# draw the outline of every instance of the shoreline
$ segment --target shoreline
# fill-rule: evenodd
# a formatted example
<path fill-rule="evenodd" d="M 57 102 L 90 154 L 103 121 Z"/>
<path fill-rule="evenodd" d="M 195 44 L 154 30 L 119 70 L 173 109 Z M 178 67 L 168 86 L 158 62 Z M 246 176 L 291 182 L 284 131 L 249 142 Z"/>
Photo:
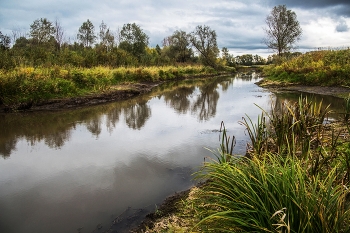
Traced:
<path fill-rule="evenodd" d="M 290 91 L 295 92 L 302 92 L 306 93 L 324 95 L 336 97 L 341 98 L 345 98 L 349 96 L 350 96 L 350 87 L 338 86 L 321 86 L 317 85 L 313 86 L 296 84 L 287 83 L 270 81 L 270 80 L 263 79 L 255 84 L 259 86 L 260 87 L 265 88 L 272 92 L 286 92 Z"/>
<path fill-rule="evenodd" d="M 100 93 L 94 93 L 87 95 L 77 97 L 69 98 L 56 99 L 41 101 L 37 103 L 29 103 L 21 104 L 10 106 L 0 105 L 0 113 L 23 112 L 46 111 L 57 111 L 67 109 L 72 109 L 90 106 L 112 102 L 117 101 L 126 100 L 137 96 L 151 91 L 155 87 L 159 85 L 164 82 L 156 82 L 152 83 L 137 83 L 133 84 L 112 86 L 107 90 Z"/>
<path fill-rule="evenodd" d="M 122 84 L 111 86 L 106 90 L 96 93 L 92 93 L 80 96 L 54 99 L 46 100 L 39 101 L 35 103 L 32 102 L 28 103 L 21 103 L 10 105 L 6 105 L 0 102 L 0 113 L 26 112 L 45 111 L 58 111 L 68 109 L 73 109 L 101 104 L 130 99 L 137 96 L 150 92 L 153 88 L 158 86 L 169 81 L 178 81 L 196 79 L 218 77 L 232 75 L 232 73 L 222 72 L 223 73 L 202 75 L 187 77 L 179 77 L 175 79 L 165 81 L 145 82 L 139 82 L 128 84 Z"/>

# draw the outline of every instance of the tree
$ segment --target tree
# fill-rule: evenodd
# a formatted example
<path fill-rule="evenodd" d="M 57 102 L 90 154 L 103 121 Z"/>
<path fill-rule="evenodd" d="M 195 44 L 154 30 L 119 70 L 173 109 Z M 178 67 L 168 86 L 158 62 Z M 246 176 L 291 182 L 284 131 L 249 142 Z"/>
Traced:
<path fill-rule="evenodd" d="M 292 49 L 294 44 L 301 38 L 302 30 L 297 19 L 295 12 L 288 10 L 285 5 L 278 5 L 273 8 L 271 12 L 267 17 L 265 21 L 268 27 L 264 29 L 267 35 L 267 36 L 264 40 L 264 42 L 268 47 L 277 52 L 280 57 L 284 52 L 288 52 Z"/>
<path fill-rule="evenodd" d="M 0 33 L 0 50 L 6 50 L 10 48 L 10 46 L 11 40 L 9 36 L 2 34 L 1 30 Z"/>
<path fill-rule="evenodd" d="M 229 54 L 229 51 L 227 47 L 223 47 L 221 51 L 222 55 L 222 59 L 225 61 L 225 65 L 231 67 L 235 67 L 235 60 L 233 56 L 234 55 Z"/>
<path fill-rule="evenodd" d="M 46 18 L 42 18 L 34 21 L 33 24 L 30 25 L 30 36 L 32 37 L 33 41 L 38 43 L 39 44 L 43 43 L 44 42 L 48 42 L 53 35 L 54 35 L 55 31 L 54 27 L 50 21 L 49 22 Z"/>
<path fill-rule="evenodd" d="M 99 28 L 100 28 L 99 36 L 101 45 L 105 46 L 108 49 L 106 50 L 110 50 L 113 47 L 115 43 L 114 41 L 115 38 L 112 33 L 111 33 L 109 28 L 107 28 L 107 26 L 102 20 L 102 22 Z"/>
<path fill-rule="evenodd" d="M 173 33 L 173 35 L 168 37 L 163 40 L 163 46 L 165 47 L 169 47 L 168 52 L 168 56 L 178 62 L 184 62 L 189 61 L 192 55 L 192 49 L 188 46 L 190 46 L 190 35 L 188 34 L 184 31 L 180 30 L 181 31 L 177 30 Z"/>
<path fill-rule="evenodd" d="M 60 21 L 57 18 L 54 23 L 54 30 L 55 30 L 54 34 L 55 40 L 56 40 L 58 45 L 59 45 L 59 49 L 62 46 L 64 37 L 64 30 L 62 26 L 61 25 Z"/>
<path fill-rule="evenodd" d="M 195 31 L 191 33 L 190 40 L 192 44 L 196 49 L 199 52 L 201 60 L 202 61 L 204 65 L 208 65 L 212 67 L 216 68 L 216 59 L 219 54 L 219 50 L 217 44 L 216 38 L 217 36 L 215 30 L 211 30 L 209 26 L 205 26 L 198 25 L 200 26 L 197 26 Z"/>
<path fill-rule="evenodd" d="M 133 24 L 127 23 L 129 24 L 124 24 L 123 27 L 120 32 L 120 42 L 119 47 L 124 50 L 128 52 L 134 56 L 140 61 L 143 54 L 145 54 L 146 48 L 147 47 L 149 42 L 149 38 L 143 31 L 139 26 L 134 23 Z"/>
<path fill-rule="evenodd" d="M 96 38 L 95 34 L 94 33 L 94 26 L 90 20 L 88 18 L 87 21 L 83 23 L 81 27 L 80 26 L 79 31 L 77 35 L 77 39 L 86 47 L 88 47 L 92 45 L 95 42 Z"/>

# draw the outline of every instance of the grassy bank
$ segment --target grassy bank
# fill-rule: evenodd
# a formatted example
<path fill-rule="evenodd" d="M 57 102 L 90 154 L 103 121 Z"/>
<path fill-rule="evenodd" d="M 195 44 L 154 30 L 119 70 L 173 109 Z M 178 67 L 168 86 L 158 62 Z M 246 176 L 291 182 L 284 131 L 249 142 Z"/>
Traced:
<path fill-rule="evenodd" d="M 44 68 L 20 67 L 10 70 L 0 70 L 0 105 L 12 106 L 22 104 L 35 103 L 42 101 L 58 98 L 69 98 L 107 91 L 116 85 L 145 82 L 157 82 L 191 77 L 212 75 L 219 74 L 213 68 L 201 66 L 171 66 L 159 67 L 117 68 L 99 67 L 91 68 L 61 67 Z"/>
<path fill-rule="evenodd" d="M 305 99 L 301 99 L 295 103 L 283 103 L 269 113 L 263 111 L 257 123 L 250 121 L 249 117 L 244 117 L 241 123 L 245 126 L 250 139 L 247 156 L 238 156 L 231 153 L 234 142 L 234 137 L 229 137 L 224 126 L 221 131 L 221 145 L 219 151 L 214 153 L 217 158 L 205 163 L 200 171 L 196 172 L 196 178 L 206 181 L 205 185 L 199 188 L 193 188 L 187 196 L 177 203 L 177 209 L 174 213 L 162 215 L 161 210 L 157 211 L 162 218 L 151 227 L 148 232 L 299 232 L 350 232 L 350 218 L 349 188 L 350 182 L 350 146 L 348 121 L 331 125 L 324 123 L 329 111 L 327 106 Z"/>
<path fill-rule="evenodd" d="M 271 65 L 264 68 L 264 73 L 268 80 L 281 81 L 289 83 L 295 83 L 307 85 L 341 86 L 350 86 L 350 49 L 346 49 L 344 50 L 329 50 L 308 52 L 297 57 L 283 61 L 283 58 L 280 63 L 281 64 Z"/>

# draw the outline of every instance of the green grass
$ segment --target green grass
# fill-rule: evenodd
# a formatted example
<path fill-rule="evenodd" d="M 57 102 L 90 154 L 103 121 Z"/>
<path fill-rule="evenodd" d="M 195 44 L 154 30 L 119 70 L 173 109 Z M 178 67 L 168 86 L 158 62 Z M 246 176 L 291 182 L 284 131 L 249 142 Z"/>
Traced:
<path fill-rule="evenodd" d="M 264 68 L 264 72 L 268 79 L 293 83 L 297 83 L 309 85 L 339 86 L 350 86 L 350 49 L 345 49 L 343 50 L 335 50 L 315 51 L 306 53 L 288 60 L 283 61 L 278 64 L 271 65 Z"/>
<path fill-rule="evenodd" d="M 202 207 L 200 212 L 201 220 L 194 228 L 206 232 L 327 232 L 349 232 L 349 208 L 344 204 L 348 191 L 341 184 L 333 185 L 336 178 L 336 167 L 330 170 L 325 177 L 317 176 L 309 176 L 305 171 L 304 163 L 291 157 L 283 157 L 267 153 L 263 159 L 254 158 L 250 159 L 246 158 L 235 159 L 230 162 L 220 163 L 213 162 L 205 164 L 203 170 L 197 175 L 201 178 L 209 181 L 197 198 L 197 205 Z"/>
<path fill-rule="evenodd" d="M 106 67 L 83 68 L 69 67 L 61 67 L 55 66 L 50 68 L 18 67 L 12 70 L 0 70 L 0 103 L 8 106 L 26 103 L 36 103 L 43 100 L 47 100 L 57 98 L 66 98 L 84 95 L 94 93 L 99 93 L 107 90 L 112 86 L 116 85 L 143 82 L 156 82 L 201 76 L 214 75 L 218 72 L 209 67 L 199 66 L 184 66 L 146 67 L 128 68 L 122 67 L 113 69 Z"/>

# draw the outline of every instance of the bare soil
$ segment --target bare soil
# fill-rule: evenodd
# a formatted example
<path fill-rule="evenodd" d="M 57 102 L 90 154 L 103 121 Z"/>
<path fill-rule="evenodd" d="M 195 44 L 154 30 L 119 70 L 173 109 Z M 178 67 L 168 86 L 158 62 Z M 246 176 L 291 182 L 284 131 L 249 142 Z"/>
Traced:
<path fill-rule="evenodd" d="M 331 96 L 340 97 L 344 98 L 350 95 L 350 89 L 349 87 L 339 86 L 310 86 L 294 84 L 280 82 L 276 82 L 270 81 L 264 79 L 260 81 L 255 84 L 268 89 L 274 92 L 277 91 L 295 91 L 308 93 L 315 94 L 327 95 Z"/>

